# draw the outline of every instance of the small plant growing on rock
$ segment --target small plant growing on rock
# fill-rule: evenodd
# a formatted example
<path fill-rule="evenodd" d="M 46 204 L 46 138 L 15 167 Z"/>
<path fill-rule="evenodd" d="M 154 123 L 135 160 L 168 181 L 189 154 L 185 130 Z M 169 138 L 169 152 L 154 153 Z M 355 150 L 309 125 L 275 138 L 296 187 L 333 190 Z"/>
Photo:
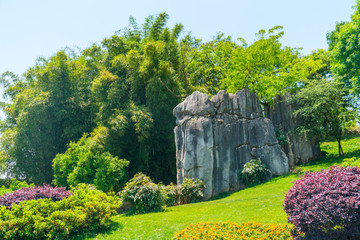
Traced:
<path fill-rule="evenodd" d="M 263 182 L 267 179 L 271 177 L 271 171 L 268 169 L 266 167 L 260 160 L 261 159 L 253 159 L 248 162 L 244 164 L 243 168 L 239 170 L 239 179 L 243 184 L 248 185 L 255 185 Z"/>
<path fill-rule="evenodd" d="M 354 167 L 332 167 L 330 170 L 308 173 L 302 178 L 296 182 L 286 195 L 284 203 L 284 209 L 288 216 L 288 221 L 293 224 L 295 228 L 293 234 L 296 240 L 305 239 L 310 239 L 314 240 L 321 239 L 360 239 L 360 168 Z"/>
<path fill-rule="evenodd" d="M 281 145 L 283 147 L 288 144 L 288 140 L 285 134 L 284 133 L 284 132 L 279 129 L 275 129 L 275 134 L 277 139 L 279 143 L 279 145 Z"/>

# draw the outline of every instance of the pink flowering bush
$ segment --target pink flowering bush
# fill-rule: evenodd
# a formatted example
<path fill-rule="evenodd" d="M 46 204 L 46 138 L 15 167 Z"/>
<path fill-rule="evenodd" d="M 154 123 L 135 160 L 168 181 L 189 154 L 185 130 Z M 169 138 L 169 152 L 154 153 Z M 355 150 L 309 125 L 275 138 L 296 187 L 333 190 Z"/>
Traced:
<path fill-rule="evenodd" d="M 326 171 L 306 173 L 304 177 L 295 182 L 294 186 L 290 189 L 286 195 L 284 203 L 284 209 L 288 216 L 288 221 L 296 226 L 293 232 L 294 239 L 310 239 L 314 240 L 319 239 L 360 239 L 360 168 L 354 167 L 333 167 Z"/>
<path fill-rule="evenodd" d="M 44 199 L 45 198 L 52 199 L 52 201 L 58 201 L 70 196 L 71 194 L 70 192 L 65 189 L 65 187 L 52 187 L 48 185 L 44 184 L 43 186 L 32 187 L 28 187 L 22 188 L 11 193 L 5 193 L 4 195 L 0 196 L 0 205 L 4 206 L 10 209 L 14 203 L 17 204 L 20 202 L 28 200 Z"/>

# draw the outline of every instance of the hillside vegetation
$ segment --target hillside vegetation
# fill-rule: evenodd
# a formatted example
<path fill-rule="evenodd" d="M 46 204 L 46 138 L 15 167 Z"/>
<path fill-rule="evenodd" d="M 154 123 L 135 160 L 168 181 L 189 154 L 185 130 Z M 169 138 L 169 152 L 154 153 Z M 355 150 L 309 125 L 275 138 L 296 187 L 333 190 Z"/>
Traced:
<path fill-rule="evenodd" d="M 321 146 L 322 150 L 327 152 L 326 156 L 318 160 L 296 168 L 293 173 L 275 178 L 263 184 L 248 188 L 232 194 L 224 194 L 223 198 L 204 202 L 166 208 L 165 212 L 152 213 L 137 215 L 128 215 L 124 214 L 113 217 L 113 226 L 112 230 L 96 235 L 90 235 L 78 237 L 77 239 L 171 239 L 175 233 L 181 230 L 190 224 L 194 224 L 200 222 L 221 222 L 228 221 L 240 223 L 254 221 L 264 223 L 272 223 L 287 224 L 286 215 L 282 208 L 285 195 L 288 189 L 292 186 L 294 181 L 300 178 L 301 174 L 306 171 L 316 171 L 329 168 L 331 166 L 341 164 L 343 159 L 356 156 L 360 156 L 360 136 L 355 135 L 345 137 L 343 149 L 346 155 L 341 157 L 337 156 L 337 144 L 336 140 L 325 141 Z"/>

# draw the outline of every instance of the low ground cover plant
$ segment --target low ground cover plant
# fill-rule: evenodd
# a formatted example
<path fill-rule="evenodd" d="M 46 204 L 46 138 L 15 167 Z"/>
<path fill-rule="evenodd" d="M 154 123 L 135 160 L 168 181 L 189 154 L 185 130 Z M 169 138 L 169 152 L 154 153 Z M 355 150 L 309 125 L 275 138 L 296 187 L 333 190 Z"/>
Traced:
<path fill-rule="evenodd" d="M 360 239 L 360 233 L 359 229 L 360 221 L 360 168 L 356 167 L 331 167 L 330 170 L 324 170 L 320 172 L 309 172 L 302 178 L 296 181 L 292 188 L 287 192 L 284 203 L 284 209 L 288 216 L 288 222 L 294 224 L 295 228 L 293 232 L 295 239 L 310 239 L 314 240 L 321 239 Z"/>
<path fill-rule="evenodd" d="M 190 225 L 183 230 L 177 233 L 173 239 L 179 240 L 198 239 L 222 239 L 226 240 L 235 239 L 242 239 L 246 240 L 253 239 L 262 240 L 275 239 L 288 240 L 292 239 L 290 232 L 291 231 L 291 227 L 287 225 L 267 224 L 258 223 L 254 222 L 237 224 L 239 223 L 225 222 L 217 223 L 205 222 L 203 223 L 202 222 L 192 225 Z"/>
<path fill-rule="evenodd" d="M 72 195 L 59 201 L 55 202 L 49 198 L 25 201 L 15 204 L 9 209 L 4 206 L 0 206 L 0 239 L 67 239 L 72 235 L 86 231 L 97 231 L 109 227 L 111 222 L 110 217 L 115 214 L 120 204 L 119 198 L 115 196 L 109 196 L 89 185 L 81 184 L 71 191 Z"/>
<path fill-rule="evenodd" d="M 53 201 L 58 201 L 70 196 L 72 194 L 63 187 L 52 187 L 48 185 L 44 184 L 43 186 L 31 187 L 25 187 L 18 190 L 16 190 L 10 193 L 6 193 L 1 196 L 0 197 L 0 205 L 4 206 L 8 208 L 12 208 L 13 204 L 17 204 L 20 202 L 28 200 L 44 199 L 45 198 L 50 199 Z"/>

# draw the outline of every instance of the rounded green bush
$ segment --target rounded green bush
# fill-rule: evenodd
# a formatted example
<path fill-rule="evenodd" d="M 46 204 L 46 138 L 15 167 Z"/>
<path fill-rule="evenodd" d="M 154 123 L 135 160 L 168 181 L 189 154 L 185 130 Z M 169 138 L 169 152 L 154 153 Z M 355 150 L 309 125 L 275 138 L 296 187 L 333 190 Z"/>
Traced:
<path fill-rule="evenodd" d="M 143 213 L 155 211 L 159 211 L 163 210 L 163 206 L 165 205 L 166 197 L 166 193 L 162 187 L 152 182 L 152 181 L 149 177 L 142 173 L 138 173 L 127 183 L 124 188 L 120 193 L 120 195 L 124 203 L 129 203 L 133 206 L 135 213 Z"/>
<path fill-rule="evenodd" d="M 248 162 L 244 164 L 243 168 L 239 170 L 239 180 L 246 185 L 253 185 L 258 184 L 265 181 L 265 180 L 271 176 L 271 171 L 268 169 L 266 167 L 261 161 L 260 159 L 253 159 Z"/>
<path fill-rule="evenodd" d="M 71 190 L 72 195 L 60 201 L 55 202 L 50 199 L 41 199 L 24 201 L 14 205 L 11 210 L 4 206 L 0 206 L 0 239 L 66 239 L 75 234 L 87 231 L 96 231 L 108 228 L 111 224 L 110 217 L 115 214 L 120 204 L 120 199 L 115 196 L 110 196 L 96 189 L 90 185 L 82 184 Z"/>

